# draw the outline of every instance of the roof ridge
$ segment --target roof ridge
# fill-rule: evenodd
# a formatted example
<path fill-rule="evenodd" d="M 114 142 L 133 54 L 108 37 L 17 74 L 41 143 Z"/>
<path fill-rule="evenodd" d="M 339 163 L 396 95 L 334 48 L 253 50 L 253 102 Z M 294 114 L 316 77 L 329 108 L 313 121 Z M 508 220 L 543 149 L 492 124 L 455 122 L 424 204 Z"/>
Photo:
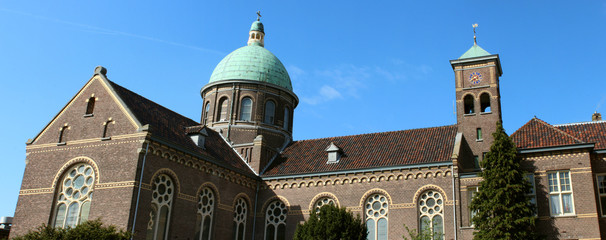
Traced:
<path fill-rule="evenodd" d="M 199 125 L 200 123 L 192 119 L 174 111 L 164 106 L 137 93 L 108 79 L 106 80 L 114 86 L 116 86 L 125 90 L 130 94 L 132 94 L 158 106 L 172 113 L 173 113 L 178 116 L 186 119 L 190 121 L 194 122 Z M 196 125 L 191 125 L 194 126 L 198 126 Z"/>
<path fill-rule="evenodd" d="M 558 127 L 566 126 L 583 125 L 591 124 L 606 123 L 606 120 L 600 120 L 598 121 L 592 121 L 578 122 L 570 123 L 556 124 L 552 125 L 557 128 Z"/>
<path fill-rule="evenodd" d="M 585 142 L 574 136 L 546 122 L 540 119 L 535 116 L 533 119 L 533 120 L 535 119 L 539 121 L 539 123 L 541 123 L 555 130 L 560 133 L 565 135 L 566 136 L 570 137 L 577 141 L 581 143 L 585 143 Z"/>
<path fill-rule="evenodd" d="M 401 130 L 397 130 L 381 132 L 376 132 L 366 133 L 347 135 L 329 137 L 317 138 L 298 140 L 292 142 L 294 143 L 296 142 L 313 141 L 325 139 L 337 138 L 350 137 L 366 135 L 375 134 L 389 133 L 400 132 L 429 129 L 442 128 L 448 127 L 457 126 L 457 124 L 453 124 L 449 125 L 446 125 L 433 127 L 417 128 Z"/>

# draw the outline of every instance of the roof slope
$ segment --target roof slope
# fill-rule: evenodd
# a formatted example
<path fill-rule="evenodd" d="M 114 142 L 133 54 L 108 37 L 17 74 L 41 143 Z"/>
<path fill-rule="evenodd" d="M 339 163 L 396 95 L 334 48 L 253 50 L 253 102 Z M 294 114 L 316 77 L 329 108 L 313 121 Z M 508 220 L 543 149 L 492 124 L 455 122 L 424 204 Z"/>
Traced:
<path fill-rule="evenodd" d="M 196 145 L 187 134 L 191 129 L 186 129 L 193 126 L 199 126 L 199 123 L 177 113 L 137 94 L 113 82 L 108 80 L 114 90 L 131 111 L 134 116 L 142 125 L 149 124 L 151 133 L 153 137 L 172 143 L 187 150 L 197 153 L 220 164 L 224 164 L 241 170 L 247 173 L 253 173 L 251 169 L 247 166 L 228 144 L 223 140 L 219 133 L 207 128 L 208 137 L 205 144 L 206 150 L 196 146 Z"/>
<path fill-rule="evenodd" d="M 606 149 L 606 121 L 595 121 L 591 122 L 577 123 L 569 124 L 555 125 L 555 127 L 588 143 L 595 143 L 595 149 Z"/>
<path fill-rule="evenodd" d="M 462 55 L 458 58 L 461 59 L 471 58 L 485 56 L 492 55 L 478 45 L 474 43 L 475 44 Z"/>
<path fill-rule="evenodd" d="M 582 144 L 584 141 L 541 120 L 535 117 L 528 122 L 511 135 L 512 140 L 516 143 L 517 147 L 522 149 L 537 148 L 550 147 L 566 145 Z"/>
<path fill-rule="evenodd" d="M 296 141 L 286 148 L 275 160 L 263 176 L 273 176 L 336 171 L 398 166 L 450 161 L 455 142 L 457 130 L 456 124 L 448 126 L 366 134 L 308 140 Z M 327 164 L 328 154 L 325 150 L 332 143 L 341 148 L 343 155 L 338 163 Z"/>

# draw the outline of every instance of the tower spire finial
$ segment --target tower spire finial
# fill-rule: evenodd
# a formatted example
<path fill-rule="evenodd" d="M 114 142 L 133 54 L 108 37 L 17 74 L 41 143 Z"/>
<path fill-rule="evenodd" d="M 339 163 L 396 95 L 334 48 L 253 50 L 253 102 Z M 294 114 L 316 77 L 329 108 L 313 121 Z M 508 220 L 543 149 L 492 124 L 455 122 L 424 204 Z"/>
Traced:
<path fill-rule="evenodd" d="M 257 11 L 256 14 L 258 15 L 257 20 L 258 21 L 260 21 L 260 17 L 261 17 L 260 11 Z"/>
<path fill-rule="evenodd" d="M 479 24 L 475 23 L 471 26 L 473 27 L 474 35 L 474 44 L 477 44 L 476 35 L 476 28 L 479 26 L 477 25 Z"/>

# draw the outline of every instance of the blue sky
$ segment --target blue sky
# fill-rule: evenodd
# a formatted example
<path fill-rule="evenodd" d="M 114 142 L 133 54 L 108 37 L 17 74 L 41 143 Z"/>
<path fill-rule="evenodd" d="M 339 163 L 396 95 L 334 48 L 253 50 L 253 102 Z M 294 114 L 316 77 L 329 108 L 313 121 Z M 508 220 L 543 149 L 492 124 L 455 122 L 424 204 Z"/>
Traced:
<path fill-rule="evenodd" d="M 606 1 L 510 1 L 203 1 L 58 1 L 0 1 L 0 101 L 2 112 L 0 120 L 0 148 L 3 153 L 0 174 L 0 216 L 13 216 L 25 164 L 25 142 L 36 135 L 92 76 L 95 65 L 105 66 L 111 80 L 198 122 L 202 103 L 199 92 L 207 82 L 215 66 L 225 55 L 246 44 L 249 27 L 256 17 L 255 12 L 261 10 L 266 36 L 265 47 L 276 55 L 287 67 L 300 102 L 294 113 L 294 140 L 448 125 L 457 123 L 453 113 L 454 77 L 449 61 L 457 58 L 473 45 L 472 23 L 478 23 L 478 44 L 491 53 L 500 55 L 503 70 L 501 89 L 504 126 L 510 134 L 534 116 L 553 124 L 588 121 L 595 110 L 606 115 L 606 59 Z"/>

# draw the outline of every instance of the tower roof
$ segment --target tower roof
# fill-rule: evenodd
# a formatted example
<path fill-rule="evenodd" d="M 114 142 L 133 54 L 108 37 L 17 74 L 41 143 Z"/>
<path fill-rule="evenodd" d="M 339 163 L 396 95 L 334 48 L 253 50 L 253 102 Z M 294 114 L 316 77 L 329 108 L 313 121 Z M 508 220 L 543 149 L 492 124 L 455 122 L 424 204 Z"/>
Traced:
<path fill-rule="evenodd" d="M 292 85 L 289 75 L 281 61 L 272 53 L 263 47 L 264 28 L 262 23 L 258 19 L 252 23 L 250 31 L 250 36 L 248 45 L 237 49 L 222 59 L 216 67 L 211 75 L 209 83 L 212 83 L 225 80 L 248 80 L 262 82 L 272 84 L 286 89 L 292 92 Z M 253 32 L 262 32 L 261 35 Z"/>
<path fill-rule="evenodd" d="M 478 57 L 491 55 L 490 53 L 485 50 L 475 43 L 474 44 L 474 45 L 462 55 L 457 59 L 462 59 Z"/>

